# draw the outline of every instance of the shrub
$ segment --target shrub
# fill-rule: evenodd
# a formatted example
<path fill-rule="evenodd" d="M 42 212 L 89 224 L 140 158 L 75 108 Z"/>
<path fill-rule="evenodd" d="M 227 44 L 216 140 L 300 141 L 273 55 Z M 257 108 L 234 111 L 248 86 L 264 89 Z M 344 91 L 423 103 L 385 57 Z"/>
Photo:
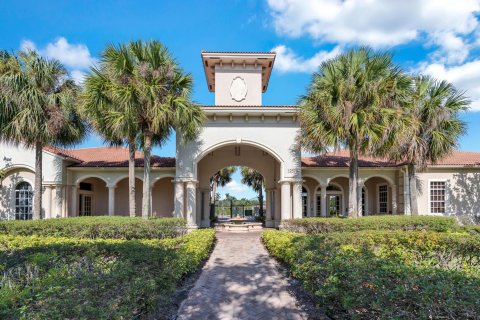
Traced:
<path fill-rule="evenodd" d="M 283 228 L 288 231 L 299 232 L 304 232 L 310 234 L 318 234 L 328 232 L 350 231 L 371 230 L 402 230 L 406 231 L 419 230 L 425 230 L 441 232 L 454 231 L 459 228 L 454 218 L 446 217 L 418 216 L 368 216 L 356 219 L 336 218 L 307 218 L 287 220 L 282 221 Z"/>
<path fill-rule="evenodd" d="M 186 232 L 186 223 L 184 219 L 170 218 L 162 218 L 145 220 L 140 218 L 98 216 L 100 217 L 83 217 L 54 219 L 21 221 L 8 221 L 0 222 L 0 234 L 18 235 L 27 236 L 31 235 L 63 237 L 70 237 L 92 239 L 102 238 L 105 239 L 122 239 L 126 240 L 135 239 L 157 239 L 170 238 L 184 235 Z"/>
<path fill-rule="evenodd" d="M 129 319 L 143 317 L 155 311 L 158 306 L 168 302 L 177 284 L 182 277 L 196 270 L 201 262 L 207 258 L 214 242 L 215 234 L 213 230 L 197 230 L 182 237 L 170 239 L 140 240 L 96 239 L 80 239 L 53 237 L 0 235 L 0 268 L 2 275 L 0 289 L 0 319 Z"/>
<path fill-rule="evenodd" d="M 478 236 L 429 232 L 367 231 L 348 233 L 330 233 L 317 236 L 281 231 L 263 231 L 262 237 L 266 247 L 271 254 L 289 264 L 293 274 L 314 297 L 319 305 L 326 309 L 328 315 L 336 319 L 428 319 L 437 318 L 476 319 L 480 313 L 480 268 L 479 263 L 480 241 Z"/>

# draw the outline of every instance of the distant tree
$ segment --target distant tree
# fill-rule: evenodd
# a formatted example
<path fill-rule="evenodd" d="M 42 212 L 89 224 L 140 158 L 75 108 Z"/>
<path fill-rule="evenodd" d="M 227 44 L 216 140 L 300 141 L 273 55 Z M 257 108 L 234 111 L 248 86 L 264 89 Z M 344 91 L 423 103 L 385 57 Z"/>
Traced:
<path fill-rule="evenodd" d="M 65 147 L 78 143 L 84 138 L 87 126 L 78 113 L 76 104 L 79 88 L 69 76 L 67 70 L 58 60 L 41 57 L 34 51 L 20 51 L 16 56 L 3 51 L 0 54 L 0 140 L 15 144 L 21 144 L 35 150 L 35 180 L 33 206 L 33 219 L 40 219 L 42 207 L 42 153 L 44 146 L 51 145 Z"/>
<path fill-rule="evenodd" d="M 232 180 L 232 175 L 236 170 L 236 166 L 230 166 L 222 169 L 216 172 L 210 179 L 210 219 L 212 222 L 215 218 L 215 211 L 216 199 L 215 195 L 217 194 L 217 190 L 218 186 L 224 186 Z M 225 196 L 229 195 L 227 193 Z"/>
<path fill-rule="evenodd" d="M 404 107 L 404 117 L 408 117 L 408 126 L 399 126 L 402 130 L 394 136 L 393 145 L 387 147 L 383 153 L 396 161 L 402 161 L 408 165 L 411 211 L 413 215 L 418 215 L 416 169 L 424 169 L 428 163 L 435 163 L 457 147 L 459 138 L 465 131 L 466 123 L 459 118 L 460 113 L 468 108 L 470 101 L 451 84 L 446 81 L 440 81 L 427 76 L 418 76 L 413 79 L 413 83 L 408 100 Z"/>
<path fill-rule="evenodd" d="M 355 218 L 361 214 L 360 198 L 358 194 L 358 159 L 360 155 L 373 153 L 384 138 L 384 134 L 388 129 L 392 116 L 400 112 L 400 103 L 410 84 L 410 80 L 400 68 L 393 63 L 392 56 L 389 52 L 377 52 L 364 47 L 357 49 L 353 49 L 322 63 L 318 72 L 314 73 L 309 87 L 306 94 L 299 101 L 300 108 L 299 117 L 301 125 L 301 140 L 303 148 L 315 152 L 324 152 L 330 147 L 338 149 L 347 147 L 350 153 L 349 168 L 349 190 L 348 215 Z"/>
<path fill-rule="evenodd" d="M 264 217 L 263 202 L 263 198 L 264 180 L 263 176 L 257 171 L 248 167 L 242 167 L 241 170 L 242 178 L 241 182 L 247 185 L 253 189 L 258 195 L 259 207 L 259 213 L 260 217 Z"/>

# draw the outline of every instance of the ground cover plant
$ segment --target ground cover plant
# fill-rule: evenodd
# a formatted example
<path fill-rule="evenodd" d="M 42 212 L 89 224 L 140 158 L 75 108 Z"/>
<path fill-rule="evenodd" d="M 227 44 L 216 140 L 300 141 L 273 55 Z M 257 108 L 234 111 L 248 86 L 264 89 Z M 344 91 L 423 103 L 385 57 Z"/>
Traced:
<path fill-rule="evenodd" d="M 84 217 L 38 220 L 40 221 L 8 221 L 0 222 L 0 234 L 17 235 L 30 236 L 28 235 L 48 236 L 69 237 L 93 239 L 101 238 L 108 239 L 159 239 L 177 237 L 186 234 L 186 223 L 184 219 L 172 218 L 142 219 L 140 218 L 99 216 L 97 217 Z"/>
<path fill-rule="evenodd" d="M 5 235 L 0 235 L 0 318 L 5 319 L 121 319 L 144 318 L 156 311 L 158 307 L 167 303 L 181 278 L 197 269 L 202 261 L 207 258 L 214 242 L 214 231 L 209 229 L 194 231 L 182 237 L 163 239 L 126 240 L 112 239 L 87 239 L 56 237 Z"/>
<path fill-rule="evenodd" d="M 325 309 L 328 315 L 335 319 L 479 319 L 480 313 L 480 236 L 469 233 L 462 229 L 447 229 L 442 232 L 434 231 L 422 231 L 412 228 L 413 231 L 393 230 L 368 230 L 309 234 L 296 232 L 269 230 L 263 232 L 262 239 L 270 253 L 290 266 L 293 276 L 299 279 L 321 308 Z"/>

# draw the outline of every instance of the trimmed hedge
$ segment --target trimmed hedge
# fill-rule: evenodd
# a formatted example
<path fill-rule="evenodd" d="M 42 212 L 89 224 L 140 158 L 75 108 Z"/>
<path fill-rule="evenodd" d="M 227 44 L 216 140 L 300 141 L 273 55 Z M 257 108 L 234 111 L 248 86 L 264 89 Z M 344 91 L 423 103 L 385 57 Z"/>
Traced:
<path fill-rule="evenodd" d="M 8 221 L 0 222 L 0 234 L 28 236 L 32 235 L 62 237 L 70 237 L 92 239 L 122 239 L 126 240 L 135 239 L 156 239 L 171 238 L 181 236 L 185 234 L 187 230 L 185 220 L 176 218 L 159 218 L 146 220 L 141 218 L 98 216 L 100 217 L 81 217 L 39 220 L 17 221 Z"/>
<path fill-rule="evenodd" d="M 0 236 L 0 269 L 3 275 L 0 281 L 0 319 L 121 319 L 144 318 L 158 311 L 159 306 L 167 304 L 181 278 L 197 269 L 200 263 L 207 258 L 214 244 L 215 234 L 213 229 L 194 231 L 182 237 L 170 239 L 142 240 L 81 239 L 32 236 L 16 236 L 6 235 Z"/>
<path fill-rule="evenodd" d="M 307 218 L 287 220 L 282 221 L 284 230 L 296 232 L 302 232 L 310 234 L 317 234 L 329 232 L 349 232 L 365 230 L 402 230 L 407 231 L 422 230 L 442 232 L 453 231 L 458 230 L 459 228 L 454 218 L 448 217 L 416 216 L 367 216 L 355 219 L 341 218 Z"/>
<path fill-rule="evenodd" d="M 480 314 L 480 269 L 479 261 L 480 237 L 463 234 L 453 234 L 430 232 L 368 231 L 348 233 L 331 233 L 320 235 L 309 235 L 284 231 L 263 231 L 262 238 L 269 253 L 290 265 L 294 277 L 300 279 L 304 287 L 311 292 L 317 303 L 325 309 L 328 315 L 336 319 L 477 319 Z"/>

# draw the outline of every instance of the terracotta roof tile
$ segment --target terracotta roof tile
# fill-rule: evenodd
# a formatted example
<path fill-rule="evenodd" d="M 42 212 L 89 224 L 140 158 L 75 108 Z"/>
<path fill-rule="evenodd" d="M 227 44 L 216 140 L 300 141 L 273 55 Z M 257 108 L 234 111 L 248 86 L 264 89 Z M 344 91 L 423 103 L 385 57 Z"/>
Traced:
<path fill-rule="evenodd" d="M 71 158 L 76 160 L 81 161 L 81 160 L 71 153 L 71 149 L 64 149 L 57 147 L 48 145 L 43 147 L 43 150 L 53 153 L 60 156 Z"/>
<path fill-rule="evenodd" d="M 349 161 L 349 150 L 341 150 L 314 157 L 302 157 L 302 167 L 348 167 Z M 479 165 L 480 167 L 480 152 L 454 151 L 435 164 L 428 164 L 434 166 L 445 166 L 452 165 L 450 166 Z M 384 158 L 376 157 L 371 157 L 361 156 L 359 159 L 359 167 L 393 167 L 403 165 L 403 163 L 396 163 Z"/>
<path fill-rule="evenodd" d="M 75 158 L 80 160 L 83 162 L 72 165 L 75 167 L 128 167 L 128 149 L 123 147 L 97 147 L 95 148 L 73 149 L 68 150 Z M 175 167 L 175 158 L 167 157 L 161 157 L 152 155 L 151 160 L 151 167 Z M 137 150 L 135 157 L 136 157 L 135 165 L 139 167 L 143 167 L 143 154 Z"/>
<path fill-rule="evenodd" d="M 302 167 L 348 167 L 349 161 L 349 150 L 340 150 L 337 151 L 318 156 L 312 157 L 302 157 Z M 398 165 L 394 162 L 389 161 L 388 159 L 381 158 L 367 157 L 363 156 L 359 158 L 359 167 L 394 167 Z"/>

